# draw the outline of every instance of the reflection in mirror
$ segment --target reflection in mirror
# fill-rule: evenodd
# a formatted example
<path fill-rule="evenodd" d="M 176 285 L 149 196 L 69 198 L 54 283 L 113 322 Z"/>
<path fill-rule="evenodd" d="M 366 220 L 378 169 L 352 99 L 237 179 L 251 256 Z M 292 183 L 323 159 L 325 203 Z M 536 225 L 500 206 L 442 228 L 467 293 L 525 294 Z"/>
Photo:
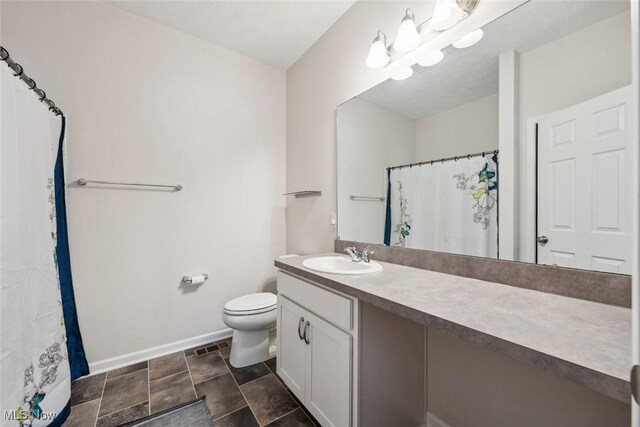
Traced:
<path fill-rule="evenodd" d="M 577 1 L 563 2 L 532 0 L 484 26 L 482 40 L 467 48 L 443 48 L 444 59 L 430 66 L 413 65 L 414 75 L 401 81 L 389 79 L 338 107 L 338 234 L 340 239 L 494 258 L 533 262 L 625 274 L 629 273 L 631 210 L 627 185 L 633 165 L 629 150 L 632 139 L 628 124 L 634 107 L 630 89 L 631 77 L 630 14 L 628 1 Z"/>

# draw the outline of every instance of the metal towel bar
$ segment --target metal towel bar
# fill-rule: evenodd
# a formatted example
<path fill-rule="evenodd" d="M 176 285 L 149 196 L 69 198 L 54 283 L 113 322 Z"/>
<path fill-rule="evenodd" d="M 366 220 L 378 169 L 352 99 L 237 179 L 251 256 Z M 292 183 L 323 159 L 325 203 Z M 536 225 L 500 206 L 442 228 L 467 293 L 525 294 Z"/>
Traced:
<path fill-rule="evenodd" d="M 171 188 L 177 191 L 181 191 L 183 188 L 183 186 L 179 184 L 175 185 L 146 184 L 142 183 L 133 183 L 117 182 L 94 180 L 88 180 L 84 178 L 77 179 L 77 184 L 81 186 L 85 186 L 88 184 L 114 185 L 131 186 L 148 187 Z"/>
<path fill-rule="evenodd" d="M 362 196 L 350 195 L 350 199 L 354 201 L 378 201 L 383 202 L 387 199 L 384 197 L 380 197 Z"/>

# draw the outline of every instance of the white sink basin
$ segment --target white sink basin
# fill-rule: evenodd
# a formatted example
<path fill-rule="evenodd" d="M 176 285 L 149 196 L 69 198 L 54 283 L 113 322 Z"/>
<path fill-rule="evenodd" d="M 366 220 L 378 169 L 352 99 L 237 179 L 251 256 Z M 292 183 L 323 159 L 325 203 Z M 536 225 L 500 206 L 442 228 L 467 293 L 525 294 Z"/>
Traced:
<path fill-rule="evenodd" d="M 367 274 L 379 272 L 383 270 L 383 266 L 375 262 L 371 262 L 367 263 L 363 262 L 354 262 L 349 258 L 337 256 L 325 256 L 323 257 L 316 257 L 307 259 L 303 261 L 303 266 L 312 270 L 326 273 L 343 274 L 353 275 L 362 274 Z"/>

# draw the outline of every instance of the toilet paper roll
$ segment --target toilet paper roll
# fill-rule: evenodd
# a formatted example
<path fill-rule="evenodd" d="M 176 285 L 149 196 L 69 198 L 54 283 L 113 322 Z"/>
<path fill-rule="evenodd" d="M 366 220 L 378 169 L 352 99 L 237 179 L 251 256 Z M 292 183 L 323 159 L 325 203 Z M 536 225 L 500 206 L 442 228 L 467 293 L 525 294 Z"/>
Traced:
<path fill-rule="evenodd" d="M 199 285 L 204 283 L 207 277 L 204 275 L 199 275 L 195 276 L 192 276 L 191 279 L 191 285 Z"/>

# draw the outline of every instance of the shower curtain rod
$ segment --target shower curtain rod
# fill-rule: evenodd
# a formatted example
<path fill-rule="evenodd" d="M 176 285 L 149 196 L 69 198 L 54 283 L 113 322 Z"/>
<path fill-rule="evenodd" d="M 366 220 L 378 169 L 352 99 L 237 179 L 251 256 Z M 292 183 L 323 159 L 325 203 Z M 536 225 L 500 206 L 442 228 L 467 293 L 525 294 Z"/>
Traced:
<path fill-rule="evenodd" d="M 427 164 L 433 165 L 435 161 L 443 163 L 452 160 L 456 161 L 460 159 L 464 159 L 464 158 L 468 159 L 479 156 L 483 157 L 487 154 L 493 153 L 495 155 L 499 153 L 499 150 L 490 151 L 486 151 L 464 155 L 465 156 L 456 156 L 426 161 L 419 162 L 415 163 L 396 166 L 386 168 L 387 170 L 391 170 L 404 168 L 408 167 L 410 168 L 415 166 L 419 166 Z"/>
<path fill-rule="evenodd" d="M 40 101 L 45 103 L 49 106 L 49 110 L 53 112 L 56 116 L 63 115 L 62 111 L 55 104 L 52 100 L 48 98 L 45 91 L 37 87 L 35 80 L 26 75 L 22 66 L 11 58 L 8 51 L 4 47 L 0 46 L 0 60 L 5 62 L 15 73 L 14 76 L 18 77 L 24 81 L 29 87 L 29 89 L 34 91 L 38 96 Z"/>

